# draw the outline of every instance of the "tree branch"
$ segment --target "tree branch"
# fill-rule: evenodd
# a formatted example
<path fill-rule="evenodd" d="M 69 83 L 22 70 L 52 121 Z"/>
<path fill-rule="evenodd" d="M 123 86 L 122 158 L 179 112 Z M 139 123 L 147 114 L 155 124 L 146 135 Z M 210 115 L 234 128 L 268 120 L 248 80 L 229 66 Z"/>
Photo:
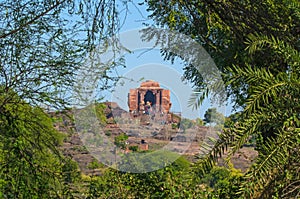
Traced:
<path fill-rule="evenodd" d="M 16 29 L 10 31 L 10 32 L 0 35 L 0 39 L 1 39 L 16 33 L 23 29 L 25 27 L 31 24 L 38 19 L 44 16 L 51 11 L 56 8 L 60 5 L 66 1 L 66 0 L 61 1 L 63 2 L 56 1 L 57 3 L 40 14 L 36 16 L 32 19 L 27 22 Z"/>

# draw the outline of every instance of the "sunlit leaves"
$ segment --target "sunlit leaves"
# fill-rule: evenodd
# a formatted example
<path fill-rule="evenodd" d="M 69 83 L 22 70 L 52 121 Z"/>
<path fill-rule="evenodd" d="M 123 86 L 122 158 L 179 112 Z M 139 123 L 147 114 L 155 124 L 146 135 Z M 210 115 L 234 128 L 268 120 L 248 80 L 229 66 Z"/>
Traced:
<path fill-rule="evenodd" d="M 0 178 L 4 180 L 0 187 L 0 191 L 4 198 L 37 198 L 54 197 L 60 188 L 59 179 L 61 171 L 61 166 L 63 165 L 60 153 L 57 150 L 57 145 L 61 143 L 63 136 L 54 129 L 50 119 L 40 108 L 33 108 L 25 102 L 20 101 L 17 103 L 7 103 L 1 108 L 5 115 L 1 115 L 0 120 L 2 124 L 0 128 L 0 139 L 1 137 L 0 148 L 1 155 L 0 158 Z M 4 99 L 2 95 L 0 99 Z"/>
<path fill-rule="evenodd" d="M 229 147 L 229 157 L 240 149 L 252 135 L 256 137 L 256 148 L 259 153 L 257 158 L 245 176 L 243 182 L 240 186 L 239 194 L 247 198 L 268 198 L 273 195 L 284 196 L 285 198 L 294 197 L 300 193 L 296 190 L 299 179 L 296 168 L 300 165 L 299 158 L 299 111 L 300 113 L 299 98 L 300 94 L 299 69 L 300 64 L 298 56 L 292 56 L 298 54 L 298 51 L 280 40 L 266 37 L 252 37 L 249 48 L 251 54 L 266 48 L 272 47 L 289 65 L 287 70 L 276 74 L 274 74 L 269 70 L 248 65 L 247 68 L 240 68 L 234 65 L 230 70 L 231 76 L 228 80 L 228 84 L 233 84 L 241 78 L 248 84 L 248 95 L 246 100 L 245 107 L 238 121 L 232 126 L 224 131 L 211 149 L 207 151 L 208 155 L 204 156 L 199 162 L 200 173 L 210 169 L 219 155 L 224 153 L 224 148 Z M 285 172 L 289 172 L 289 179 L 286 183 L 286 177 Z M 295 189 L 290 188 L 291 183 L 294 185 Z"/>

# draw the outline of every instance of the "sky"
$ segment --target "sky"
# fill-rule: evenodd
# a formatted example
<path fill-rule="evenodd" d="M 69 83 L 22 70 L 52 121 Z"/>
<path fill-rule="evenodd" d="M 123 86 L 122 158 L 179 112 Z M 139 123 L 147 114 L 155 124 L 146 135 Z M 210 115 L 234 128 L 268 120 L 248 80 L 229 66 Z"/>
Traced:
<path fill-rule="evenodd" d="M 104 92 L 105 100 L 117 102 L 121 108 L 128 111 L 127 100 L 128 93 L 130 88 L 138 88 L 142 81 L 151 80 L 158 81 L 162 87 L 171 91 L 172 112 L 181 112 L 182 116 L 187 118 L 194 119 L 199 117 L 203 119 L 206 110 L 211 107 L 216 107 L 218 111 L 227 116 L 230 115 L 232 109 L 231 105 L 226 106 L 224 103 L 220 105 L 213 104 L 211 101 L 210 96 L 205 100 L 200 108 L 196 110 L 191 107 L 188 102 L 193 92 L 192 85 L 182 81 L 183 69 L 182 69 L 184 65 L 182 60 L 176 59 L 174 63 L 164 60 L 158 47 L 154 48 L 153 49 L 154 43 L 142 41 L 137 33 L 139 29 L 146 27 L 142 23 L 146 23 L 150 24 L 154 22 L 146 18 L 148 14 L 145 7 L 141 6 L 137 9 L 132 3 L 128 3 L 129 12 L 127 12 L 126 19 L 123 24 L 120 34 L 121 43 L 132 52 L 124 51 L 120 53 L 120 57 L 124 55 L 126 68 L 121 67 L 117 69 L 117 73 L 122 76 L 125 77 L 120 80 L 112 93 L 108 92 Z M 101 60 L 104 62 L 109 61 L 112 55 L 109 52 L 101 55 Z"/>

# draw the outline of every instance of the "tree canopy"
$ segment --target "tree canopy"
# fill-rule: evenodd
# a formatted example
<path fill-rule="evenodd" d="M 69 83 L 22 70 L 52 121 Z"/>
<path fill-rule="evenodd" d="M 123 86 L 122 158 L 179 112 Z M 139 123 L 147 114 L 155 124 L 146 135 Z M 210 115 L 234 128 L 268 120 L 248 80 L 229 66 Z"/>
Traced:
<path fill-rule="evenodd" d="M 210 108 L 205 112 L 204 117 L 204 121 L 208 123 L 214 123 L 218 125 L 221 124 L 223 124 L 225 119 L 224 115 L 218 112 L 216 108 Z"/>
<path fill-rule="evenodd" d="M 206 50 L 211 55 L 220 71 L 224 73 L 223 79 L 228 83 L 227 88 L 228 95 L 232 97 L 239 106 L 244 106 L 244 102 L 248 95 L 249 88 L 245 79 L 241 78 L 236 82 L 227 82 L 233 73 L 229 70 L 234 64 L 240 68 L 247 68 L 249 65 L 268 69 L 274 73 L 282 72 L 287 70 L 288 66 L 284 59 L 275 52 L 273 48 L 267 47 L 250 55 L 245 50 L 250 40 L 258 36 L 274 37 L 291 45 L 294 49 L 299 50 L 300 43 L 299 39 L 300 29 L 299 15 L 300 6 L 298 0 L 284 0 L 279 2 L 275 0 L 261 2 L 259 1 L 246 1 L 228 0 L 224 1 L 220 0 L 216 1 L 207 0 L 199 1 L 187 1 L 147 0 L 148 9 L 151 18 L 155 21 L 158 26 L 164 27 L 187 35 L 199 42 Z M 200 74 L 194 67 L 187 63 L 184 77 L 203 92 L 206 88 Z M 166 58 L 171 58 L 177 55 L 166 52 Z"/>
<path fill-rule="evenodd" d="M 281 198 L 291 198 L 299 196 L 299 177 L 298 173 L 299 163 L 299 129 L 300 125 L 299 118 L 299 90 L 299 74 L 300 61 L 299 51 L 282 41 L 274 38 L 260 37 L 252 41 L 248 48 L 250 55 L 255 51 L 259 51 L 264 48 L 273 48 L 276 53 L 278 53 L 289 67 L 287 71 L 280 72 L 275 74 L 268 69 L 249 66 L 247 69 L 232 67 L 231 71 L 233 75 L 231 81 L 235 82 L 244 77 L 249 87 L 249 95 L 245 104 L 245 108 L 241 113 L 238 120 L 221 134 L 219 139 L 206 157 L 200 160 L 199 165 L 204 171 L 211 166 L 213 161 L 230 145 L 229 155 L 231 155 L 237 152 L 247 141 L 252 135 L 256 138 L 255 143 L 256 149 L 259 153 L 258 157 L 244 177 L 244 181 L 240 185 L 240 192 L 244 198 L 268 198 L 277 195 Z"/>
<path fill-rule="evenodd" d="M 118 32 L 119 28 L 118 12 L 116 9 L 116 2 L 110 0 L 100 1 L 48 1 L 44 2 L 23 0 L 18 2 L 10 1 L 3 1 L 0 5 L 1 10 L 0 13 L 1 18 L 0 23 L 0 51 L 1 55 L 0 68 L 0 78 L 1 92 L 6 92 L 9 90 L 13 90 L 23 99 L 32 104 L 43 105 L 54 107 L 64 106 L 71 94 L 68 91 L 72 90 L 73 83 L 76 79 L 76 72 L 88 55 L 93 56 L 93 54 L 88 54 L 96 48 L 105 48 L 104 38 L 111 37 Z M 109 80 L 114 78 L 108 75 L 103 70 L 103 79 Z M 104 80 L 103 87 L 107 87 Z M 112 66 L 107 70 L 112 70 Z"/>
<path fill-rule="evenodd" d="M 78 69 L 88 55 L 93 56 L 92 52 L 98 46 L 105 49 L 104 38 L 113 36 L 119 29 L 118 13 L 115 1 L 108 0 L 102 1 L 68 1 L 64 0 L 58 1 L 30 1 L 26 0 L 16 1 L 5 0 L 0 2 L 0 139 L 0 198 L 60 198 L 69 195 L 64 192 L 66 187 L 63 179 L 69 179 L 66 175 L 72 176 L 70 172 L 75 172 L 76 166 L 72 166 L 70 161 L 64 159 L 58 148 L 63 134 L 56 131 L 53 127 L 52 121 L 44 111 L 48 107 L 61 110 L 70 105 L 70 92 L 73 88 Z M 99 87 L 107 88 L 107 82 L 114 78 L 103 71 L 102 76 L 104 84 Z M 111 70 L 113 66 L 107 69 Z"/>
<path fill-rule="evenodd" d="M 231 116 L 213 146 L 208 146 L 204 148 L 196 163 L 190 164 L 182 157 L 171 164 L 167 158 L 179 155 L 174 153 L 159 152 L 155 157 L 144 152 L 145 158 L 139 169 L 145 171 L 149 168 L 158 168 L 154 172 L 133 174 L 107 169 L 99 176 L 81 176 L 76 163 L 69 158 L 64 158 L 59 148 L 65 135 L 57 131 L 44 109 L 45 105 L 60 110 L 70 105 L 70 92 L 74 87 L 78 70 L 86 57 L 92 62 L 97 55 L 94 50 L 98 48 L 103 52 L 110 48 L 115 51 L 120 49 L 118 42 L 110 42 L 107 38 L 116 36 L 121 26 L 118 6 L 126 1 L 105 0 L 101 1 L 93 0 L 65 1 L 67 0 L 33 1 L 26 0 L 14 1 L 5 0 L 0 3 L 0 189 L 0 198 L 98 198 L 117 197 L 214 198 L 298 198 L 300 194 L 300 80 L 300 4 L 298 0 L 271 0 L 265 1 L 239 0 L 203 0 L 199 1 L 147 0 L 140 3 L 146 5 L 150 13 L 149 17 L 155 21 L 154 25 L 186 35 L 198 42 L 211 55 L 222 75 L 222 79 L 226 83 L 227 97 L 232 97 L 237 106 L 241 107 L 241 112 Z M 230 166 L 230 158 L 244 146 L 249 139 L 253 139 L 258 155 L 249 169 L 243 175 Z M 194 84 L 196 93 L 210 92 L 202 74 L 185 59 L 184 78 Z M 111 81 L 118 79 L 109 72 L 122 63 L 114 56 L 115 61 L 99 73 L 102 85 L 97 89 L 108 89 Z M 205 115 L 205 122 L 218 124 L 225 119 L 214 109 L 209 109 Z M 96 104 L 92 111 L 85 114 L 95 114 L 100 123 L 105 125 L 104 104 Z M 115 144 L 122 149 L 126 148 L 127 134 L 116 136 L 108 134 L 115 139 Z M 226 152 L 229 168 L 218 168 L 215 163 Z M 162 55 L 167 59 L 174 60 L 179 55 L 166 48 L 162 50 Z M 179 43 L 186 54 L 198 55 L 195 49 L 184 49 L 186 43 Z M 135 155 L 121 166 L 132 167 L 135 160 Z M 164 160 L 164 169 L 154 164 L 159 160 Z M 201 104 L 204 95 L 200 95 L 194 103 Z M 191 121 L 183 120 L 184 125 L 192 125 Z M 94 162 L 91 167 L 95 168 L 100 166 Z M 78 179 L 84 181 L 76 187 Z"/>
<path fill-rule="evenodd" d="M 225 129 L 210 151 L 206 151 L 207 155 L 201 158 L 198 163 L 201 172 L 211 169 L 218 156 L 228 149 L 230 155 L 236 153 L 253 135 L 256 139 L 256 149 L 259 153 L 258 158 L 246 174 L 238 192 L 242 198 L 268 198 L 272 197 L 291 198 L 299 196 L 299 175 L 297 174 L 299 166 L 299 95 L 299 67 L 300 3 L 295 0 L 290 1 L 284 0 L 279 2 L 275 0 L 261 2 L 257 1 L 238 1 L 234 0 L 218 1 L 205 0 L 201 1 L 166 1 L 148 0 L 147 4 L 151 13 L 150 17 L 154 19 L 157 25 L 188 35 L 198 41 L 208 52 L 213 58 L 219 70 L 223 72 L 223 79 L 227 86 L 228 96 L 233 97 L 235 103 L 243 108 L 234 125 L 229 125 L 230 128 Z M 200 73 L 192 66 L 187 63 L 185 69 L 185 78 L 194 83 L 198 93 L 205 92 L 206 87 Z M 164 54 L 167 59 L 172 59 L 177 56 L 166 49 Z M 201 103 L 202 94 L 196 103 Z"/>
<path fill-rule="evenodd" d="M 23 103 L 17 96 L 13 96 L 16 103 L 6 103 L 1 111 L 6 114 L 1 114 L 0 121 L 0 136 L 1 140 L 0 145 L 0 193 L 0 198 L 44 198 L 48 196 L 54 197 L 61 188 L 59 184 L 60 176 L 62 172 L 61 168 L 64 163 L 60 153 L 57 149 L 57 145 L 61 144 L 63 138 L 62 134 L 56 131 L 53 127 L 51 119 L 39 108 L 33 108 L 26 103 Z M 6 99 L 4 95 L 0 95 L 0 100 L 1 104 Z"/>

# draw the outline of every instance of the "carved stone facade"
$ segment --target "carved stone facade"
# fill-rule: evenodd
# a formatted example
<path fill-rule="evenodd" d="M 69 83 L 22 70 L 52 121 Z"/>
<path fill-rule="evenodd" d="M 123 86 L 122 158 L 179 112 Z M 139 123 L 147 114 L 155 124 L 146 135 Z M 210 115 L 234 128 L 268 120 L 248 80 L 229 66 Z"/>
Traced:
<path fill-rule="evenodd" d="M 139 88 L 134 89 L 130 89 L 130 91 L 128 94 L 128 101 L 129 111 L 132 113 L 139 113 L 143 112 L 147 103 L 149 104 L 157 111 L 168 113 L 171 107 L 170 96 L 170 90 L 166 90 L 160 87 L 159 83 L 151 80 L 147 80 L 149 81 L 142 82 Z"/>

